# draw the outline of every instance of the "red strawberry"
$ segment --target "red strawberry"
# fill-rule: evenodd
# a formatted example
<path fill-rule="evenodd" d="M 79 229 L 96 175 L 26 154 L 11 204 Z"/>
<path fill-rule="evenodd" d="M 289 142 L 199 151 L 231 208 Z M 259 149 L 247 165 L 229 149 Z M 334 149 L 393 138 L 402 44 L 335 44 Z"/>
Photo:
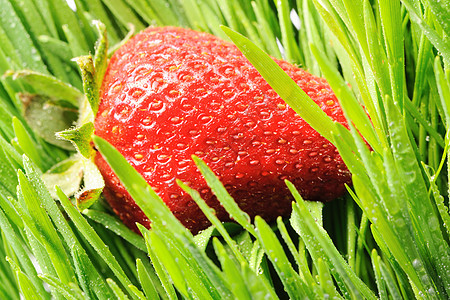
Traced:
<path fill-rule="evenodd" d="M 345 193 L 344 183 L 350 182 L 350 174 L 334 146 L 322 137 L 302 119 L 278 96 L 234 45 L 211 35 L 180 28 L 166 27 L 148 29 L 137 35 L 118 50 L 111 59 L 101 88 L 101 102 L 95 122 L 95 132 L 116 147 L 157 192 L 179 220 L 194 233 L 207 227 L 209 222 L 195 203 L 175 182 L 177 178 L 199 191 L 208 204 L 215 209 L 220 220 L 227 221 L 229 217 L 213 195 L 191 159 L 193 153 L 204 160 L 219 177 L 241 208 L 252 216 L 259 215 L 269 221 L 280 215 L 289 215 L 292 198 L 283 181 L 287 179 L 294 183 L 306 200 L 329 201 Z M 105 196 L 114 210 L 127 225 L 136 230 L 135 221 L 148 226 L 149 222 L 119 181 L 100 154 L 94 159 L 105 179 Z M 346 123 L 342 111 L 334 95 L 326 82 L 286 62 L 276 61 L 302 89 L 336 122 Z"/>

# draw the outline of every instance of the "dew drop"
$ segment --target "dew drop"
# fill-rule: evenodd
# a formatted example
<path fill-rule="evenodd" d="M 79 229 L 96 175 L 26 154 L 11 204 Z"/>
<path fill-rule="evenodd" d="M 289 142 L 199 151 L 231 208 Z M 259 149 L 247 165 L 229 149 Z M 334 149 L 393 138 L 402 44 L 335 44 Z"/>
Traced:
<path fill-rule="evenodd" d="M 285 163 L 285 161 L 281 159 L 278 159 L 274 162 L 278 165 L 281 165 Z"/>
<path fill-rule="evenodd" d="M 318 152 L 312 151 L 314 152 L 310 152 L 308 155 L 311 157 L 314 157 L 318 155 Z"/>
<path fill-rule="evenodd" d="M 181 120 L 181 118 L 177 116 L 176 117 L 172 117 L 170 121 L 173 123 L 179 123 Z"/>

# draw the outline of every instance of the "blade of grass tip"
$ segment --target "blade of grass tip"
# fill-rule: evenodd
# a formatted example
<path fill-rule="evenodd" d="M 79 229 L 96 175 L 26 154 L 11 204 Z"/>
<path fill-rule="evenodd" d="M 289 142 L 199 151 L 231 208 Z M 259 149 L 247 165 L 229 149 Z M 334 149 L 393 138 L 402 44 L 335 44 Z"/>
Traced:
<path fill-rule="evenodd" d="M 246 286 L 245 281 L 242 275 L 235 262 L 230 258 L 228 253 L 224 247 L 218 239 L 214 237 L 213 243 L 216 255 L 219 260 L 224 273 L 227 279 L 227 282 L 233 294 L 236 299 L 252 299 Z"/>
<path fill-rule="evenodd" d="M 294 270 L 286 255 L 280 242 L 268 224 L 261 218 L 258 215 L 255 219 L 257 234 L 258 239 L 263 247 L 268 257 L 272 263 L 286 291 L 291 299 L 314 299 L 317 295 L 314 294 L 312 287 L 306 285 L 300 277 Z"/>
<path fill-rule="evenodd" d="M 387 300 L 388 296 L 386 286 L 386 281 L 384 277 L 382 275 L 380 267 L 381 258 L 378 254 L 376 250 L 377 249 L 373 249 L 371 254 L 372 264 L 374 271 L 377 286 L 378 290 L 378 293 L 380 300 Z"/>
<path fill-rule="evenodd" d="M 305 272 L 306 268 L 305 269 L 305 265 L 303 265 L 303 261 L 301 261 L 299 253 L 291 239 L 282 218 L 280 217 L 278 218 L 277 219 L 277 225 L 280 233 L 283 239 L 295 260 L 299 270 L 300 276 L 305 282 L 307 285 L 313 287 L 317 293 L 317 289 L 315 289 L 315 285 L 317 285 L 308 268 L 308 272 Z"/>
<path fill-rule="evenodd" d="M 240 263 L 247 263 L 247 261 L 239 250 L 237 245 L 235 241 L 231 237 L 223 225 L 220 221 L 215 215 L 213 209 L 208 206 L 204 200 L 203 200 L 198 192 L 190 188 L 185 184 L 179 180 L 177 180 L 177 184 L 186 192 L 188 193 L 201 209 L 203 213 L 207 216 L 208 220 L 212 223 L 222 236 Z"/>
<path fill-rule="evenodd" d="M 366 214 L 364 212 L 361 218 L 359 229 L 357 231 L 358 234 L 357 241 L 355 260 L 355 272 L 358 277 L 361 277 L 361 272 L 363 272 L 362 264 L 366 257 L 365 248 L 369 249 L 366 242 L 367 231 L 369 222 Z M 353 194 L 352 197 L 355 200 L 356 195 Z"/>
<path fill-rule="evenodd" d="M 146 248 L 145 243 L 142 237 L 131 230 L 122 223 L 118 218 L 107 213 L 90 209 L 85 209 L 82 213 L 97 223 L 102 224 L 106 228 L 112 231 L 125 240 L 139 249 L 145 252 Z"/>
<path fill-rule="evenodd" d="M 76 209 L 64 193 L 57 186 L 57 194 L 64 209 L 76 226 L 80 231 L 86 239 L 108 265 L 123 285 L 127 288 L 131 283 L 121 267 L 108 248 L 100 238 L 89 224 Z"/>
<path fill-rule="evenodd" d="M 137 297 L 141 300 L 147 300 L 147 299 L 143 293 L 135 286 L 134 285 L 130 285 L 129 287 L 130 289 L 136 297 Z"/>
<path fill-rule="evenodd" d="M 337 291 L 330 273 L 328 266 L 322 259 L 318 259 L 317 264 L 318 268 L 318 274 L 320 285 L 320 286 L 323 290 L 323 293 L 328 297 L 332 299 L 344 299 Z"/>
<path fill-rule="evenodd" d="M 205 251 L 207 246 L 208 246 L 210 240 L 215 229 L 215 227 L 213 226 L 211 226 L 194 236 L 194 241 L 196 245 L 200 250 Z"/>
<path fill-rule="evenodd" d="M 256 273 L 246 265 L 242 265 L 242 271 L 243 277 L 248 290 L 253 299 L 263 300 L 264 299 L 271 299 L 275 300 L 279 298 L 271 284 L 261 276 Z"/>
<path fill-rule="evenodd" d="M 175 260 L 176 254 L 176 250 L 170 249 L 154 231 L 148 231 L 145 238 L 148 238 L 148 242 L 151 247 L 156 259 L 160 262 L 167 272 L 176 288 L 183 296 L 188 297 L 187 287 L 185 278 L 186 274 L 183 274 L 181 265 L 185 262 Z"/>
<path fill-rule="evenodd" d="M 145 240 L 149 257 L 152 262 L 153 266 L 164 289 L 168 298 L 172 300 L 173 299 L 177 299 L 176 293 L 174 288 L 170 281 L 169 277 L 157 257 L 152 248 L 149 232 L 146 228 L 139 224 L 137 225 L 141 232 Z"/>
<path fill-rule="evenodd" d="M 146 181 L 126 160 L 113 146 L 103 139 L 94 135 L 93 140 L 99 150 L 105 158 L 105 159 L 118 176 L 121 181 L 139 206 L 148 217 L 157 221 L 164 220 L 167 227 L 171 228 L 171 232 L 178 235 L 183 235 L 192 236 L 188 231 L 173 215 L 161 199 L 154 191 L 150 189 Z M 143 193 L 150 194 L 143 197 L 141 197 Z M 148 195 L 152 199 L 144 200 Z M 155 213 L 161 217 L 156 220 L 156 216 Z M 157 202 L 157 205 L 151 205 L 153 202 Z M 141 188 L 139 191 L 137 187 Z"/>
<path fill-rule="evenodd" d="M 75 293 L 70 289 L 68 285 L 62 284 L 60 280 L 58 278 L 48 274 L 41 274 L 37 276 L 50 286 L 57 290 L 57 291 L 67 299 L 70 300 L 82 300 L 86 298 L 79 297 L 79 295 Z"/>
<path fill-rule="evenodd" d="M 14 262 L 7 257 L 8 261 L 15 270 L 15 273 L 16 279 L 20 288 L 21 294 L 26 300 L 40 299 L 42 296 L 35 288 L 33 284 L 26 274 L 21 271 L 19 266 L 14 263 L 16 262 Z"/>
<path fill-rule="evenodd" d="M 147 299 L 157 299 L 159 298 L 158 293 L 149 274 L 144 265 L 140 259 L 137 259 L 136 262 L 137 271 L 139 280 L 144 292 Z"/>
<path fill-rule="evenodd" d="M 390 294 L 393 299 L 402 299 L 400 290 L 399 289 L 397 281 L 392 275 L 391 273 L 383 262 L 380 257 L 378 257 L 381 273 L 383 278 L 385 278 L 385 282 L 388 290 Z"/>
<path fill-rule="evenodd" d="M 356 212 L 354 203 L 352 198 L 347 195 L 346 200 L 347 222 L 347 261 L 350 267 L 355 270 L 356 257 L 355 257 L 357 237 L 355 218 L 356 218 Z"/>
<path fill-rule="evenodd" d="M 261 244 L 257 239 L 253 244 L 250 255 L 249 260 L 249 268 L 258 274 L 262 274 L 266 276 L 268 282 L 272 285 L 273 285 L 272 278 L 269 271 L 268 266 L 267 260 L 266 259 L 264 250 Z"/>
<path fill-rule="evenodd" d="M 73 258 L 78 280 L 84 292 L 92 298 L 96 298 L 104 300 L 112 298 L 112 294 L 107 287 L 105 282 L 91 261 L 84 249 L 79 249 L 79 247 L 74 247 L 71 252 Z"/>
<path fill-rule="evenodd" d="M 194 155 L 192 158 L 200 171 L 204 177 L 208 185 L 229 214 L 231 218 L 232 218 L 253 235 L 256 236 L 256 232 L 250 222 L 250 217 L 244 212 L 240 209 L 234 200 L 229 194 L 223 185 L 208 166 L 199 158 Z"/>
<path fill-rule="evenodd" d="M 325 113 L 278 65 L 275 61 L 271 59 L 268 55 L 245 37 L 227 27 L 221 26 L 222 29 L 230 38 L 250 62 L 258 71 L 267 82 L 282 99 L 313 128 L 325 138 L 330 141 L 333 141 L 331 132 L 335 131 L 335 124 Z"/>
<path fill-rule="evenodd" d="M 120 300 L 129 300 L 128 296 L 122 291 L 115 281 L 110 278 L 107 278 L 106 280 L 109 286 L 114 293 L 115 296 Z"/>
<path fill-rule="evenodd" d="M 302 198 L 293 184 L 289 181 L 285 181 L 296 201 L 293 208 L 297 215 L 296 222 L 297 229 L 293 226 L 295 230 L 301 229 L 299 233 L 306 244 L 310 253 L 316 253 L 317 258 L 322 257 L 322 259 L 330 265 L 332 272 L 337 274 L 349 290 L 356 298 L 361 297 L 368 299 L 376 299 L 376 298 L 372 291 L 355 274 L 335 247 L 323 228 L 319 227 L 306 207 Z"/>
<path fill-rule="evenodd" d="M 190 242 L 187 238 L 181 236 L 181 241 L 184 242 L 186 252 L 189 253 L 198 264 L 198 270 L 193 269 L 193 271 L 197 271 L 199 277 L 204 284 L 212 298 L 231 298 L 232 295 L 227 286 L 223 275 L 218 267 L 208 258 L 204 252 L 199 250 L 194 243 Z"/>

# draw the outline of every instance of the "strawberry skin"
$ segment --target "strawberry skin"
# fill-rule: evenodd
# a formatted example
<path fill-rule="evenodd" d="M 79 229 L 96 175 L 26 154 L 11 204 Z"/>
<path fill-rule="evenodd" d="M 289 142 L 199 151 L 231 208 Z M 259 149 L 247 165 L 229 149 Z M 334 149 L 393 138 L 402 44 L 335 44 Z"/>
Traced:
<path fill-rule="evenodd" d="M 351 177 L 335 147 L 315 131 L 278 96 L 234 45 L 211 35 L 186 29 L 172 27 L 152 28 L 140 33 L 115 52 L 110 61 L 101 88 L 101 102 L 95 122 L 95 134 L 110 142 L 149 183 L 181 222 L 194 233 L 209 226 L 209 222 L 195 203 L 175 182 L 179 179 L 198 191 L 209 205 L 214 208 L 219 219 L 223 221 L 231 220 L 208 187 L 191 158 L 194 154 L 204 160 L 220 179 L 241 208 L 252 217 L 259 215 L 269 221 L 290 213 L 292 198 L 284 183 L 285 179 L 291 180 L 306 200 L 328 201 L 343 195 Z M 149 227 L 148 220 L 121 184 L 102 156 L 98 152 L 95 161 L 105 180 L 105 198 L 127 226 L 136 230 L 135 221 Z M 314 76 L 284 61 L 275 60 L 283 69 L 333 120 L 345 124 L 345 118 L 336 98 L 325 80 Z"/>

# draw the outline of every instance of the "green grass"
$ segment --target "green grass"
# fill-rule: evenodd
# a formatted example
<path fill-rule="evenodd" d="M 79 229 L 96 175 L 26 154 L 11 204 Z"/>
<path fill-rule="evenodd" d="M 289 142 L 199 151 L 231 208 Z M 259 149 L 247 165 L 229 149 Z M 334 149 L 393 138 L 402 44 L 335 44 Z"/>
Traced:
<path fill-rule="evenodd" d="M 450 299 L 450 217 L 449 213 L 450 159 L 450 8 L 445 1 L 406 0 L 400 2 L 383 0 L 256 0 L 251 2 L 244 0 L 76 0 L 77 11 L 71 10 L 64 0 L 0 0 L 0 98 L 0 299 L 142 299 L 307 299 Z M 214 226 L 195 236 L 185 229 L 143 179 L 110 144 L 97 137 L 94 142 L 135 200 L 152 222 L 151 231 L 141 227 L 142 237 L 122 225 L 103 201 L 73 204 L 72 196 L 83 177 L 76 171 L 84 167 L 85 189 L 94 200 L 104 183 L 94 171 L 90 172 L 89 149 L 80 148 L 84 158 L 69 144 L 56 139 L 52 133 L 71 127 L 78 109 L 81 114 L 78 125 L 89 124 L 98 104 L 97 91 L 105 69 L 106 57 L 134 32 L 150 25 L 174 25 L 209 32 L 235 43 L 277 93 L 313 127 L 336 146 L 353 176 L 353 183 L 344 198 L 325 205 L 304 201 L 291 183 L 286 182 L 295 199 L 291 217 L 268 224 L 259 217 L 252 221 L 239 208 L 215 175 L 201 159 L 193 158 L 208 184 L 238 224 L 221 224 L 197 192 L 177 182 L 198 204 Z M 339 99 L 349 123 L 350 130 L 332 122 L 269 57 L 283 58 L 327 79 Z M 84 129 L 63 132 L 79 147 L 93 131 L 86 125 Z M 40 115 L 53 119 L 42 127 L 38 120 Z M 71 179 L 64 184 L 58 180 L 61 176 Z"/>

